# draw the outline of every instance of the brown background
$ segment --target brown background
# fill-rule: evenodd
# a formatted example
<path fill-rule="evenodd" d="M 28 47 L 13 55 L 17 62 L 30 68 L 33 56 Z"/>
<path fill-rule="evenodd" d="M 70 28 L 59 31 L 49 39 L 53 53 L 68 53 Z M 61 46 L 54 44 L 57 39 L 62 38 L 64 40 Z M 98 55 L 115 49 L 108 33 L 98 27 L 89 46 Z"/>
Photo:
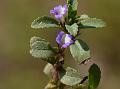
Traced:
<path fill-rule="evenodd" d="M 44 66 L 46 62 L 33 58 L 29 53 L 29 41 L 30 37 L 35 36 L 39 36 L 44 38 L 48 40 L 54 45 L 55 45 L 56 30 L 52 29 L 48 30 L 49 29 L 34 30 L 30 28 L 30 25 L 33 20 L 39 16 L 46 15 L 50 15 L 48 11 L 58 4 L 63 4 L 65 0 L 0 0 L 0 89 L 44 89 L 44 87 L 47 83 L 49 79 L 49 78 L 44 75 L 42 71 Z M 107 22 L 107 27 L 102 29 L 100 28 L 97 30 L 93 29 L 87 30 L 81 30 L 82 36 L 81 34 L 81 38 L 87 42 L 91 50 L 92 55 L 92 59 L 91 63 L 95 62 L 101 67 L 102 73 L 102 79 L 100 85 L 98 89 L 120 89 L 120 0 L 79 0 L 79 14 L 85 13 L 89 15 L 90 16 L 105 19 L 103 20 Z M 67 59 L 66 64 L 70 66 L 73 66 L 79 69 L 73 61 L 71 56 L 70 56 L 69 52 L 67 52 L 66 61 Z M 86 66 L 82 66 L 82 70 L 86 70 Z"/>

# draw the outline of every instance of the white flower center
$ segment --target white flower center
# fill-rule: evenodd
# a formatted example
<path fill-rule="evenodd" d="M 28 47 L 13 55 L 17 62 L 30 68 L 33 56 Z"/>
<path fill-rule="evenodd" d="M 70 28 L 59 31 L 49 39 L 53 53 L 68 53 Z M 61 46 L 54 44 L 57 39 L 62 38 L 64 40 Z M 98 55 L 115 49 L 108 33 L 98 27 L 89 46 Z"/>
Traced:
<path fill-rule="evenodd" d="M 63 15 L 65 12 L 64 13 L 65 9 L 66 8 L 62 7 L 58 10 L 58 13 Z"/>
<path fill-rule="evenodd" d="M 65 39 L 65 43 L 67 43 L 72 42 L 72 41 L 68 34 L 66 34 Z"/>

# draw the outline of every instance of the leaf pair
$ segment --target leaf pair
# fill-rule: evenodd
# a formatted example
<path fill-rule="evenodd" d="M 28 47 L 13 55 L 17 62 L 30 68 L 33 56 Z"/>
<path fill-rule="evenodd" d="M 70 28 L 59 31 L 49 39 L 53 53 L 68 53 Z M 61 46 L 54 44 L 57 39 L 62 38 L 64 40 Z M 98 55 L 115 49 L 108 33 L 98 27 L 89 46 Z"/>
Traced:
<path fill-rule="evenodd" d="M 76 29 L 78 24 L 79 29 L 88 28 L 92 28 L 105 27 L 106 25 L 106 23 L 100 19 L 92 18 L 83 18 L 83 15 L 81 15 L 81 17 L 76 19 L 81 20 L 77 23 L 79 24 L 75 23 L 73 24 L 71 29 L 69 26 L 70 25 L 64 25 L 67 27 L 65 28 L 69 30 L 68 31 L 71 35 L 71 31 L 73 30 L 74 27 L 74 31 L 72 32 L 74 32 L 73 36 L 76 34 L 77 30 Z M 52 27 L 56 28 L 60 28 L 61 27 L 58 21 L 57 22 L 54 18 L 46 16 L 42 16 L 44 17 L 39 17 L 32 22 L 31 27 L 35 29 L 44 28 L 52 28 L 50 27 L 54 28 Z"/>

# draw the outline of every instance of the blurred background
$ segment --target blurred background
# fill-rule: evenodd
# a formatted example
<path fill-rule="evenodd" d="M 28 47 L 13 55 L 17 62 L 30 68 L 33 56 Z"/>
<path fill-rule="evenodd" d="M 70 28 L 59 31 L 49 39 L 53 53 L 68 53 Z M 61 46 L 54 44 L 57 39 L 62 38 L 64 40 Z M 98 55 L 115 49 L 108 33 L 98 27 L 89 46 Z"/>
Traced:
<path fill-rule="evenodd" d="M 46 62 L 42 61 L 43 60 L 33 58 L 29 53 L 29 41 L 32 36 L 39 36 L 45 39 L 50 41 L 52 45 L 55 45 L 56 30 L 54 29 L 43 29 L 35 30 L 30 27 L 32 21 L 36 18 L 43 15 L 50 15 L 49 10 L 53 8 L 55 6 L 60 4 L 64 4 L 65 0 L 0 0 L 0 89 L 44 89 L 44 87 L 50 79 L 44 75 L 43 71 L 44 65 L 45 67 Z M 107 23 L 107 27 L 103 28 L 98 28 L 97 30 L 93 29 L 91 29 L 81 30 L 82 35 L 80 37 L 87 42 L 91 50 L 92 56 L 92 60 L 90 61 L 91 63 L 95 62 L 101 67 L 102 75 L 102 79 L 100 85 L 98 89 L 120 89 L 120 10 L 120 0 L 78 0 L 79 2 L 79 9 L 78 14 L 82 14 L 84 13 L 89 15 L 90 16 L 103 19 Z M 67 52 L 66 59 L 66 63 L 69 63 L 69 66 L 73 66 L 79 69 L 76 65 L 72 59 L 69 52 Z M 83 72 L 86 72 L 87 67 L 83 66 L 82 66 L 81 70 L 86 70 Z"/>

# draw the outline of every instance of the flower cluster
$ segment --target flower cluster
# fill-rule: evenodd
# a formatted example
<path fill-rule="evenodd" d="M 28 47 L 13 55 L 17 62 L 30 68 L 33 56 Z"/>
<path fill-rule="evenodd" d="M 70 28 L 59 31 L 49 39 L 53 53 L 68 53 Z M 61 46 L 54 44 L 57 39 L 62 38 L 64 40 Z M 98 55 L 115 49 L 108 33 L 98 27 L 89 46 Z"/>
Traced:
<path fill-rule="evenodd" d="M 73 36 L 69 34 L 66 34 L 62 31 L 61 30 L 58 34 L 57 38 L 56 36 L 56 41 L 61 47 L 62 48 L 66 48 L 75 42 L 75 40 Z M 59 6 L 54 7 L 54 9 L 50 10 L 50 13 L 55 15 L 55 18 L 59 20 L 64 18 L 64 15 L 67 13 L 68 9 L 67 5 L 64 5 L 63 8 L 60 4 Z"/>

